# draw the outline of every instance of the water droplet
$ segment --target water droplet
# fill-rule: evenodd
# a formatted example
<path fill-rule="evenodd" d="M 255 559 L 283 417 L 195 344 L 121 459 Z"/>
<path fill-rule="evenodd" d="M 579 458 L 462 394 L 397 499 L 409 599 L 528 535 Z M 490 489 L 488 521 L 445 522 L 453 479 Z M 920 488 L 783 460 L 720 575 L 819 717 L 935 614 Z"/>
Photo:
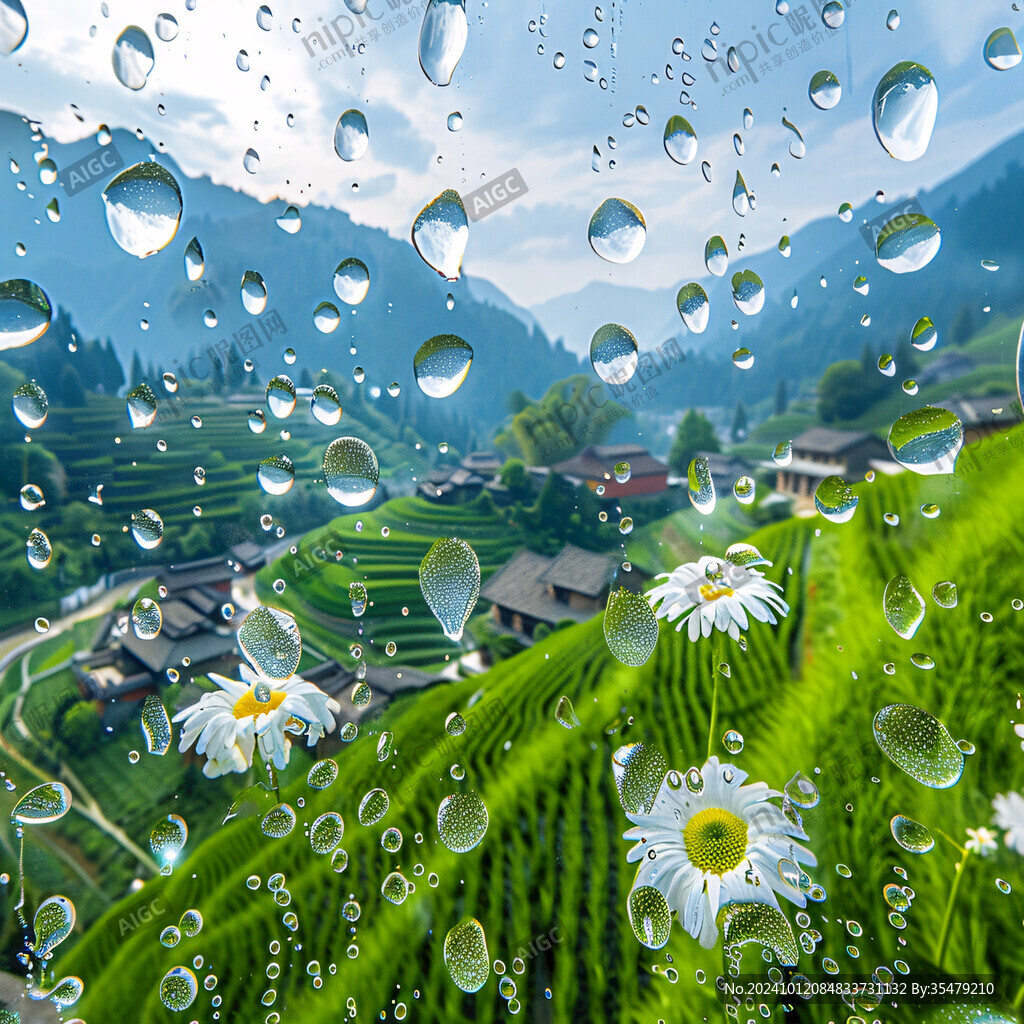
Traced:
<path fill-rule="evenodd" d="M 908 61 L 903 61 L 893 66 L 882 78 L 875 89 L 873 101 L 873 120 L 875 132 L 880 143 L 893 158 L 904 161 L 915 160 L 924 154 L 930 141 L 938 108 L 938 90 L 932 73 L 922 65 Z"/>
<path fill-rule="evenodd" d="M 171 173 L 154 161 L 139 162 L 121 172 L 110 181 L 102 195 L 108 227 L 114 240 L 125 252 L 143 259 L 160 251 L 172 241 L 178 229 L 182 212 L 182 196 L 178 185 Z"/>
<path fill-rule="evenodd" d="M 742 752 L 744 745 L 744 738 L 740 733 L 734 730 L 729 730 L 723 735 L 722 740 L 723 745 L 729 754 L 736 754 Z"/>
<path fill-rule="evenodd" d="M 465 853 L 474 848 L 481 842 L 488 827 L 488 812 L 481 797 L 474 791 L 470 790 L 464 793 L 449 795 L 442 800 L 437 810 L 437 826 L 440 839 L 449 850 L 456 853 Z"/>
<path fill-rule="evenodd" d="M 456 191 L 449 189 L 442 193 L 417 215 L 412 230 L 412 240 L 415 248 L 423 260 L 443 277 L 450 281 L 458 280 L 469 233 L 468 220 L 462 200 Z"/>
<path fill-rule="evenodd" d="M 561 725 L 567 729 L 572 729 L 580 726 L 580 722 L 577 716 L 572 703 L 568 696 L 564 695 L 559 698 L 557 703 L 554 716 L 556 721 Z"/>
<path fill-rule="evenodd" d="M 926 406 L 901 417 L 891 426 L 887 440 L 890 453 L 899 464 L 921 475 L 949 474 L 954 472 L 956 460 L 964 440 L 962 423 L 955 414 L 941 407 Z"/>
<path fill-rule="evenodd" d="M 176 966 L 165 974 L 161 981 L 159 991 L 161 1002 L 169 1009 L 175 1011 L 182 1011 L 188 1009 L 194 1001 L 198 992 L 198 983 L 195 975 L 189 968 L 182 966 Z"/>
<path fill-rule="evenodd" d="M 883 599 L 883 608 L 886 619 L 897 634 L 904 639 L 912 639 L 925 617 L 925 601 L 905 575 L 895 575 L 886 586 Z"/>
<path fill-rule="evenodd" d="M 413 364 L 415 378 L 420 389 L 427 395 L 434 398 L 445 398 L 457 391 L 466 378 L 472 363 L 473 350 L 467 342 L 452 333 L 432 337 L 421 345 L 415 354 Z"/>
<path fill-rule="evenodd" d="M 916 854 L 924 854 L 934 848 L 935 840 L 929 829 L 921 823 L 902 815 L 897 814 L 893 816 L 890 822 L 890 828 L 893 836 L 902 848 Z M 891 889 L 899 889 L 895 885 Z M 887 887 L 887 900 L 889 887 Z"/>
<path fill-rule="evenodd" d="M 283 802 L 277 804 L 268 811 L 261 820 L 261 831 L 266 836 L 277 839 L 286 837 L 293 829 L 296 823 L 296 816 L 292 807 L 288 804 Z"/>
<path fill-rule="evenodd" d="M 153 853 L 164 866 L 172 864 L 186 844 L 188 835 L 188 828 L 184 819 L 177 814 L 169 814 L 159 820 L 152 830 L 149 839 L 149 844 Z"/>
<path fill-rule="evenodd" d="M 443 87 L 448 86 L 462 56 L 468 36 L 468 23 L 465 8 L 465 0 L 429 0 L 423 16 L 418 45 L 419 63 L 425 75 L 434 85 Z"/>
<path fill-rule="evenodd" d="M 834 108 L 840 101 L 842 93 L 841 85 L 835 74 L 828 70 L 822 70 L 815 73 L 812 77 L 809 84 L 809 97 L 811 101 L 818 109 L 827 110 Z"/>
<path fill-rule="evenodd" d="M 42 289 L 33 282 L 22 279 L 12 279 L 0 283 L 0 351 L 25 346 L 40 338 L 50 326 L 52 310 L 48 297 Z M 36 388 L 41 392 L 37 385 L 19 385 L 14 393 L 15 399 L 28 388 Z M 18 404 L 16 400 L 14 413 L 18 414 Z"/>
<path fill-rule="evenodd" d="M 1021 61 L 1021 50 L 1013 32 L 1009 27 L 1002 27 L 993 31 L 988 37 L 984 45 L 984 58 L 988 66 L 998 71 L 1005 71 L 1017 66 Z"/>
<path fill-rule="evenodd" d="M 371 500 L 376 492 L 379 475 L 379 464 L 373 451 L 365 442 L 355 437 L 341 437 L 332 442 L 325 451 L 323 466 L 328 491 L 335 500 L 347 507 L 357 507 Z"/>
<path fill-rule="evenodd" d="M 30 533 L 26 542 L 26 551 L 28 563 L 33 569 L 40 570 L 47 568 L 52 556 L 52 547 L 46 534 L 35 527 Z"/>
<path fill-rule="evenodd" d="M 33 381 L 17 386 L 12 396 L 12 411 L 20 423 L 27 428 L 33 430 L 43 425 L 48 415 L 48 399 L 42 388 Z M 16 346 L 3 344 L 7 334 L 8 312 L 4 298 L 4 285 L 0 285 L 0 350 Z M 42 330 L 36 336 L 41 336 Z"/>
<path fill-rule="evenodd" d="M 112 61 L 114 72 L 121 84 L 134 91 L 143 88 L 154 66 L 154 53 L 151 42 L 145 32 L 137 26 L 128 26 L 117 38 L 112 54 Z"/>
<path fill-rule="evenodd" d="M 844 523 L 849 521 L 855 513 L 859 500 L 849 485 L 838 476 L 833 475 L 825 478 L 816 489 L 814 499 L 817 510 L 829 521 L 835 523 Z"/>
<path fill-rule="evenodd" d="M 27 511 L 34 511 L 45 505 L 45 498 L 41 489 L 37 485 L 31 484 L 26 484 L 20 489 L 19 496 L 21 507 Z"/>
<path fill-rule="evenodd" d="M 886 27 L 891 31 L 897 30 L 900 24 L 900 15 L 896 9 L 892 9 L 887 16 L 886 21 Z"/>
<path fill-rule="evenodd" d="M 698 150 L 698 142 L 696 134 L 690 123 L 684 118 L 678 115 L 673 115 L 668 119 L 664 131 L 663 142 L 666 153 L 672 160 L 681 165 L 688 165 L 695 157 Z"/>
<path fill-rule="evenodd" d="M 337 762 L 330 758 L 326 758 L 317 762 L 311 767 L 307 776 L 307 784 L 312 788 L 318 790 L 326 789 L 338 779 L 339 770 Z"/>
<path fill-rule="evenodd" d="M 714 511 L 716 503 L 716 493 L 708 459 L 703 456 L 696 456 L 690 463 L 688 469 L 688 492 L 690 501 L 694 508 L 703 515 L 709 515 Z"/>
<path fill-rule="evenodd" d="M 741 173 L 737 170 L 733 190 L 732 203 L 734 211 L 738 216 L 743 217 L 751 210 L 751 195 L 748 189 Z"/>
<path fill-rule="evenodd" d="M 627 903 L 630 923 L 635 936 L 646 948 L 659 949 L 667 944 L 671 930 L 671 912 L 663 894 L 655 886 L 645 885 L 635 888 L 630 892 Z"/>
<path fill-rule="evenodd" d="M 462 638 L 464 626 L 477 602 L 481 577 L 478 559 L 472 548 L 463 540 L 442 538 L 434 543 L 420 564 L 419 571 L 420 586 L 426 603 L 441 625 L 446 637 L 456 642 Z"/>
<path fill-rule="evenodd" d="M 72 806 L 72 792 L 65 784 L 57 782 L 49 782 L 37 786 L 27 792 L 16 804 L 11 814 L 12 823 L 35 825 L 49 823 L 60 819 Z"/>
<path fill-rule="evenodd" d="M 452 928 L 446 936 L 444 944 L 444 960 L 454 983 L 464 992 L 471 993 L 479 991 L 487 981 L 490 974 L 490 963 L 484 930 L 479 921 L 470 917 Z"/>
<path fill-rule="evenodd" d="M 302 641 L 295 619 L 284 611 L 258 604 L 243 620 L 238 630 L 238 642 L 243 655 L 261 673 L 271 679 L 287 679 L 295 673 L 301 657 Z"/>
<path fill-rule="evenodd" d="M 161 932 L 159 938 L 160 943 L 166 948 L 173 948 L 180 942 L 181 934 L 178 927 L 171 925 L 164 928 Z"/>
<path fill-rule="evenodd" d="M 289 491 L 293 487 L 295 476 L 295 470 L 294 465 L 287 455 L 281 454 L 261 460 L 258 466 L 257 479 L 262 489 L 267 493 L 273 495 L 280 495 Z"/>
<path fill-rule="evenodd" d="M 703 333 L 708 324 L 710 308 L 706 291 L 698 283 L 689 283 L 680 288 L 676 300 L 678 311 L 685 325 L 690 332 L 697 334 Z"/>
<path fill-rule="evenodd" d="M 732 278 L 732 297 L 737 308 L 746 315 L 751 316 L 756 315 L 763 307 L 765 299 L 765 292 L 762 279 L 750 269 L 735 273 Z"/>
<path fill-rule="evenodd" d="M 21 0 L 1 0 L 0 5 L 0 53 L 5 54 L 13 53 L 22 43 L 27 35 L 28 27 L 28 21 Z"/>
<path fill-rule="evenodd" d="M 383 789 L 375 788 L 366 793 L 360 803 L 358 811 L 358 819 L 361 825 L 366 826 L 373 825 L 385 815 L 390 805 L 389 797 Z"/>
<path fill-rule="evenodd" d="M 842 26 L 845 20 L 845 11 L 842 3 L 837 0 L 830 0 L 823 7 L 821 11 L 821 20 L 828 27 L 832 29 L 837 29 Z"/>
<path fill-rule="evenodd" d="M 781 124 L 789 130 L 793 137 L 790 141 L 789 146 L 790 155 L 796 159 L 802 159 L 806 154 L 806 147 L 801 133 L 795 125 L 784 116 L 783 116 Z"/>
<path fill-rule="evenodd" d="M 339 844 L 344 834 L 344 823 L 341 815 L 334 812 L 327 812 L 316 819 L 310 827 L 309 838 L 310 845 L 314 853 L 324 855 L 332 853 Z"/>
<path fill-rule="evenodd" d="M 658 636 L 657 620 L 650 605 L 643 596 L 620 587 L 609 593 L 603 621 L 604 636 L 609 649 L 615 658 L 626 665 L 636 667 L 645 663 L 653 652 Z"/>
<path fill-rule="evenodd" d="M 76 917 L 75 907 L 71 900 L 61 895 L 55 895 L 43 901 L 38 908 L 33 919 L 34 938 L 29 948 L 39 960 L 46 959 L 53 949 L 67 938 L 74 928 Z"/>
<path fill-rule="evenodd" d="M 718 277 L 724 276 L 728 268 L 728 252 L 726 244 L 721 235 L 711 236 L 706 244 L 704 255 L 705 266 L 710 273 Z"/>
<path fill-rule="evenodd" d="M 950 736 L 944 725 L 925 710 L 904 704 L 894 704 L 883 708 L 876 714 L 874 721 L 874 733 L 876 741 L 885 754 L 904 771 L 922 784 L 935 789 L 949 788 L 959 781 L 964 765 L 964 756 Z"/>
<path fill-rule="evenodd" d="M 591 342 L 590 353 L 591 362 L 595 372 L 604 382 L 621 386 L 631 379 L 638 364 L 638 348 L 636 339 L 630 331 L 619 324 L 610 323 L 602 326 L 594 334 Z"/>

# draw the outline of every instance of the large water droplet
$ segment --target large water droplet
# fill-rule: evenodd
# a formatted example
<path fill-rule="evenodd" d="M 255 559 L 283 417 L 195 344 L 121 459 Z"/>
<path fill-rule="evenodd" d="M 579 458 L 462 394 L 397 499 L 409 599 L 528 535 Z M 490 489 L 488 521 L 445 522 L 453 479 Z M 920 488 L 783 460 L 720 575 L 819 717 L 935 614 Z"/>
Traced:
<path fill-rule="evenodd" d="M 634 667 L 644 664 L 654 651 L 658 635 L 657 620 L 650 605 L 643 596 L 621 588 L 613 590 L 609 594 L 603 621 L 604 636 L 610 652 L 622 663 Z"/>
<path fill-rule="evenodd" d="M 626 264 L 637 258 L 644 246 L 646 239 L 646 226 L 643 216 L 637 207 L 625 200 L 617 198 L 608 198 L 600 205 L 591 218 L 588 231 L 588 239 L 594 252 L 606 261 L 618 264 Z"/>
<path fill-rule="evenodd" d="M 380 788 L 375 788 L 366 793 L 361 800 L 358 810 L 358 819 L 361 825 L 368 827 L 382 819 L 389 809 L 390 801 L 387 792 Z"/>
<path fill-rule="evenodd" d="M 723 935 L 725 951 L 734 950 L 743 945 L 752 942 L 771 949 L 782 966 L 795 966 L 799 958 L 799 948 L 787 919 L 777 908 L 761 902 L 734 903 L 727 904 L 723 925 Z"/>
<path fill-rule="evenodd" d="M 184 265 L 187 279 L 194 282 L 200 279 L 204 271 L 204 256 L 202 248 L 197 237 L 193 237 L 186 247 L 184 254 Z"/>
<path fill-rule="evenodd" d="M 749 191 L 741 173 L 737 170 L 733 191 L 732 203 L 734 212 L 741 217 L 745 217 L 751 208 Z"/>
<path fill-rule="evenodd" d="M 188 1009 L 194 1001 L 198 992 L 198 983 L 195 975 L 189 968 L 182 966 L 176 966 L 166 973 L 160 984 L 159 994 L 162 1003 L 169 1009 L 173 1011 L 182 1011 Z"/>
<path fill-rule="evenodd" d="M 297 818 L 294 809 L 287 803 L 282 802 L 277 804 L 266 813 L 261 821 L 261 830 L 263 834 L 270 838 L 280 839 L 285 837 L 291 833 L 295 826 Z"/>
<path fill-rule="evenodd" d="M 131 530 L 133 537 L 140 547 L 146 550 L 150 550 L 158 546 L 162 540 L 164 525 L 161 517 L 152 509 L 142 509 L 131 513 Z"/>
<path fill-rule="evenodd" d="M 264 492 L 273 495 L 281 495 L 288 492 L 292 488 L 295 478 L 295 468 L 291 459 L 285 453 L 260 460 L 257 471 L 257 479 Z"/>
<path fill-rule="evenodd" d="M 26 541 L 26 552 L 28 561 L 31 567 L 38 570 L 46 569 L 52 557 L 52 547 L 46 534 L 35 527 L 30 533 Z"/>
<path fill-rule="evenodd" d="M 879 265 L 897 274 L 916 272 L 929 264 L 941 248 L 941 234 L 937 225 L 926 215 L 912 212 L 897 215 L 883 225 L 876 239 L 876 258 Z"/>
<path fill-rule="evenodd" d="M 445 635 L 456 643 L 462 638 L 464 626 L 477 602 L 481 578 L 479 562 L 473 550 L 464 540 L 441 538 L 434 543 L 420 564 L 419 582 L 426 603 L 441 625 Z"/>
<path fill-rule="evenodd" d="M 172 738 L 172 727 L 165 706 L 160 697 L 154 694 L 149 694 L 145 699 L 140 717 L 140 727 L 145 739 L 147 751 L 152 754 L 159 756 L 165 755 L 170 746 Z"/>
<path fill-rule="evenodd" d="M 160 251 L 172 241 L 178 229 L 182 212 L 182 196 L 176 180 L 164 167 L 154 161 L 138 162 L 121 172 L 110 181 L 103 194 L 107 224 L 114 241 L 126 252 L 143 259 Z"/>
<path fill-rule="evenodd" d="M 687 474 L 689 499 L 694 508 L 703 515 L 710 515 L 714 510 L 716 503 L 716 494 L 708 459 L 703 456 L 698 456 L 690 461 Z"/>
<path fill-rule="evenodd" d="M 842 93 L 841 85 L 837 77 L 832 71 L 822 70 L 815 73 L 812 77 L 809 84 L 809 97 L 811 101 L 818 109 L 825 110 L 834 108 L 840 101 Z"/>
<path fill-rule="evenodd" d="M 681 165 L 689 164 L 696 156 L 698 149 L 698 140 L 693 128 L 686 119 L 678 115 L 673 115 L 668 119 L 664 132 L 664 147 L 666 152 L 672 160 Z"/>
<path fill-rule="evenodd" d="M 415 354 L 413 363 L 416 382 L 425 395 L 436 398 L 446 398 L 459 389 L 468 374 L 473 360 L 473 349 L 465 340 L 453 334 L 445 334 L 432 337 L 421 345 Z"/>
<path fill-rule="evenodd" d="M 149 385 L 145 383 L 141 383 L 128 392 L 126 397 L 127 409 L 132 428 L 137 429 L 149 427 L 155 420 L 157 413 L 157 397 Z"/>
<path fill-rule="evenodd" d="M 895 421 L 890 430 L 887 441 L 890 453 L 899 464 L 921 475 L 950 474 L 954 472 L 956 460 L 963 444 L 964 437 L 962 423 L 954 413 L 941 407 L 928 406 L 906 414 Z"/>
<path fill-rule="evenodd" d="M 902 848 L 916 854 L 924 854 L 934 848 L 935 840 L 929 829 L 923 824 L 898 813 L 890 819 L 890 829 L 893 836 Z M 903 896 L 904 909 L 910 905 L 904 893 L 900 890 Z"/>
<path fill-rule="evenodd" d="M 258 604 L 244 619 L 238 631 L 238 640 L 243 655 L 264 675 L 272 679 L 287 679 L 295 673 L 301 657 L 302 641 L 295 619 L 290 615 L 278 609 Z"/>
<path fill-rule="evenodd" d="M 950 788 L 959 781 L 964 768 L 964 755 L 941 722 L 925 710 L 906 704 L 893 704 L 883 708 L 876 714 L 873 725 L 875 739 L 882 751 L 900 768 L 925 786 L 936 789 Z"/>
<path fill-rule="evenodd" d="M 314 853 L 324 855 L 332 853 L 342 840 L 344 832 L 344 823 L 341 815 L 334 812 L 327 812 L 316 819 L 310 827 L 309 836 L 310 845 Z"/>
<path fill-rule="evenodd" d="M 875 90 L 873 101 L 873 120 L 875 132 L 881 144 L 893 158 L 904 161 L 916 160 L 927 150 L 934 127 L 938 106 L 938 90 L 932 73 L 922 65 L 907 60 L 893 66 L 880 80 Z"/>
<path fill-rule="evenodd" d="M 312 394 L 310 403 L 311 413 L 316 420 L 324 425 L 333 426 L 339 422 L 342 416 L 341 400 L 336 390 L 331 385 L 321 384 L 315 387 Z"/>
<path fill-rule="evenodd" d="M 43 901 L 35 913 L 33 922 L 34 936 L 30 949 L 38 959 L 43 959 L 58 945 L 68 937 L 73 929 L 76 918 L 76 910 L 71 900 L 61 895 L 55 895 Z"/>
<path fill-rule="evenodd" d="M 935 584 L 932 590 L 932 596 L 935 603 L 940 607 L 946 609 L 951 609 L 957 607 L 958 599 L 957 587 L 955 583 L 951 581 L 943 581 Z"/>
<path fill-rule="evenodd" d="M 490 963 L 484 929 L 478 920 L 470 918 L 453 927 L 446 936 L 444 944 L 444 961 L 455 984 L 465 993 L 475 993 L 483 987 L 490 974 Z"/>
<path fill-rule="evenodd" d="M 465 7 L 465 0 L 429 0 L 421 25 L 418 48 L 420 66 L 428 79 L 436 86 L 448 86 L 462 56 L 468 36 L 468 24 Z"/>
<path fill-rule="evenodd" d="M 17 387 L 12 396 L 12 410 L 15 416 L 22 425 L 33 430 L 43 425 L 47 417 L 48 411 L 48 399 L 43 389 L 34 382 L 27 382 Z M 0 299 L 0 350 L 4 347 L 2 343 L 3 305 Z M 0 295 L 2 295 L 2 286 L 0 286 Z"/>
<path fill-rule="evenodd" d="M 129 26 L 118 36 L 112 54 L 112 62 L 115 75 L 122 84 L 132 90 L 139 90 L 143 88 L 154 66 L 154 53 L 151 41 L 143 30 L 136 26 Z"/>
<path fill-rule="evenodd" d="M 744 314 L 749 316 L 756 315 L 763 307 L 765 300 L 765 290 L 761 278 L 751 270 L 747 269 L 732 276 L 732 297 L 737 308 Z"/>
<path fill-rule="evenodd" d="M 337 154 L 342 160 L 349 162 L 358 160 L 364 156 L 369 144 L 368 127 L 365 115 L 357 109 L 348 109 L 341 115 L 336 125 L 334 135 L 334 147 Z"/>
<path fill-rule="evenodd" d="M 33 282 L 22 279 L 12 279 L 0 283 L 0 351 L 28 345 L 43 335 L 51 324 L 52 309 L 48 298 L 43 290 Z M 15 393 L 16 397 L 28 385 L 21 385 Z"/>
<path fill-rule="evenodd" d="M 359 305 L 367 295 L 370 281 L 369 271 L 365 263 L 354 257 L 350 257 L 343 260 L 334 271 L 333 287 L 339 299 L 349 305 Z"/>
<path fill-rule="evenodd" d="M 893 577 L 886 586 L 883 599 L 883 608 L 886 619 L 895 632 L 906 640 L 914 637 L 925 616 L 925 602 L 919 592 L 915 589 L 907 576 L 900 574 Z"/>
<path fill-rule="evenodd" d="M 437 810 L 437 828 L 440 839 L 449 850 L 456 853 L 465 853 L 474 848 L 481 842 L 488 827 L 488 814 L 485 804 L 477 792 L 471 790 L 464 793 L 449 795 L 442 800 Z"/>
<path fill-rule="evenodd" d="M 680 288 L 676 300 L 679 313 L 685 325 L 690 332 L 697 334 L 703 333 L 708 324 L 710 308 L 706 291 L 698 283 L 689 283 Z"/>
<path fill-rule="evenodd" d="M 636 937 L 646 948 L 659 949 L 667 944 L 671 930 L 671 912 L 663 894 L 653 886 L 645 885 L 631 890 L 628 899 L 628 911 L 630 923 Z"/>
<path fill-rule="evenodd" d="M 168 814 L 157 822 L 150 834 L 149 844 L 153 853 L 163 865 L 171 865 L 186 844 L 188 836 L 188 828 L 184 819 L 176 814 Z"/>
<path fill-rule="evenodd" d="M 297 395 L 293 381 L 285 374 L 274 376 L 268 383 L 266 390 L 266 400 L 269 411 L 277 418 L 286 418 L 291 415 L 296 405 Z"/>
<path fill-rule="evenodd" d="M 47 782 L 32 789 L 19 800 L 12 811 L 12 821 L 24 825 L 46 824 L 60 819 L 72 806 L 72 791 L 61 782 Z"/>
<path fill-rule="evenodd" d="M 1002 27 L 993 31 L 986 40 L 984 47 L 984 59 L 989 66 L 998 71 L 1006 71 L 1018 65 L 1021 61 L 1022 56 L 1020 47 L 1012 30 L 1008 27 Z"/>
<path fill-rule="evenodd" d="M 590 359 L 595 372 L 604 382 L 621 386 L 631 379 L 638 364 L 638 346 L 635 336 L 626 328 L 618 324 L 610 323 L 602 326 L 595 333 L 592 339 L 590 349 Z"/>
<path fill-rule="evenodd" d="M 718 235 L 711 237 L 705 245 L 704 258 L 706 269 L 715 276 L 721 277 L 726 274 L 728 267 L 728 249 L 722 236 Z"/>
<path fill-rule="evenodd" d="M 27 35 L 28 27 L 28 22 L 21 0 L 0 0 L 0 53 L 5 54 L 13 53 L 22 43 Z"/>
<path fill-rule="evenodd" d="M 580 726 L 580 722 L 577 716 L 570 698 L 564 695 L 559 698 L 556 706 L 554 718 L 559 724 L 568 729 L 572 729 Z"/>
<path fill-rule="evenodd" d="M 267 297 L 267 289 L 263 278 L 258 272 L 251 270 L 246 270 L 243 275 L 240 288 L 241 301 L 246 311 L 253 315 L 261 314 L 266 307 Z"/>
<path fill-rule="evenodd" d="M 417 215 L 412 230 L 412 240 L 417 252 L 429 266 L 449 281 L 458 281 L 469 234 L 468 220 L 461 197 L 455 190 L 449 189 L 443 192 Z"/>
<path fill-rule="evenodd" d="M 379 463 L 371 447 L 359 438 L 349 436 L 339 438 L 332 442 L 325 451 L 323 467 L 328 492 L 337 502 L 348 507 L 358 507 L 371 500 L 376 492 L 379 476 Z"/>
<path fill-rule="evenodd" d="M 850 520 L 854 514 L 859 500 L 849 485 L 838 476 L 832 475 L 824 479 L 817 487 L 814 498 L 816 508 L 825 518 L 834 523 L 844 523 Z"/>

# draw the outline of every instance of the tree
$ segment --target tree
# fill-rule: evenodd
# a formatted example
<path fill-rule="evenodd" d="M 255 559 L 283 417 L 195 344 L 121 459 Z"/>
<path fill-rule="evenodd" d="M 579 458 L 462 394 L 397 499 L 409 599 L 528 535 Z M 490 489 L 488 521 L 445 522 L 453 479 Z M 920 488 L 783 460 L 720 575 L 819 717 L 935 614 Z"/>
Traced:
<path fill-rule="evenodd" d="M 677 475 L 684 475 L 687 471 L 690 462 L 698 451 L 720 452 L 720 445 L 710 421 L 698 410 L 690 408 L 677 427 L 674 441 L 669 456 L 669 466 Z"/>
<path fill-rule="evenodd" d="M 785 378 L 780 377 L 777 381 L 775 390 L 774 407 L 774 415 L 779 416 L 784 414 L 788 406 L 788 401 L 787 386 Z"/>
<path fill-rule="evenodd" d="M 500 476 L 501 483 L 509 492 L 513 500 L 522 500 L 530 494 L 530 481 L 526 469 L 526 465 L 522 459 L 512 458 L 507 460 L 502 468 Z"/>
<path fill-rule="evenodd" d="M 144 374 L 142 363 L 137 350 L 133 352 L 130 368 L 130 378 L 128 382 L 129 388 L 133 388 L 140 383 L 143 382 Z"/>
<path fill-rule="evenodd" d="M 965 304 L 961 308 L 951 329 L 950 336 L 952 343 L 958 345 L 966 343 L 974 335 L 974 325 L 971 307 Z"/>
<path fill-rule="evenodd" d="M 70 364 L 64 364 L 58 382 L 58 391 L 63 406 L 71 408 L 83 408 L 86 404 L 86 393 L 80 376 L 76 368 Z"/>
<path fill-rule="evenodd" d="M 824 424 L 855 419 L 877 402 L 882 393 L 880 385 L 885 381 L 876 370 L 868 376 L 861 363 L 855 360 L 848 360 L 832 364 L 821 378 L 818 389 L 818 416 Z"/>
<path fill-rule="evenodd" d="M 738 402 L 734 414 L 730 435 L 731 439 L 734 444 L 739 442 L 745 439 L 748 431 L 748 419 L 747 414 L 742 402 Z"/>

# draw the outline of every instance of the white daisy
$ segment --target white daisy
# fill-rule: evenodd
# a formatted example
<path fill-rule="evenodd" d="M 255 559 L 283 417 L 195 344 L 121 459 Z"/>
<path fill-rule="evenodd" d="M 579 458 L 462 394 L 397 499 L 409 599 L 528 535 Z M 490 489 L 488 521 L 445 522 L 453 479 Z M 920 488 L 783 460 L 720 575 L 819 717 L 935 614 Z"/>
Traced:
<path fill-rule="evenodd" d="M 727 633 L 735 640 L 739 639 L 740 631 L 748 629 L 748 615 L 758 621 L 776 624 L 775 612 L 784 618 L 790 608 L 780 595 L 782 588 L 753 568 L 752 564 L 772 564 L 757 556 L 756 560 L 745 559 L 743 565 L 729 559 L 739 547 L 744 554 L 755 550 L 747 546 L 737 546 L 729 549 L 724 560 L 705 556 L 695 563 L 684 563 L 668 574 L 660 574 L 657 578 L 667 580 L 644 595 L 653 607 L 660 603 L 655 615 L 671 622 L 683 616 L 676 628 L 678 632 L 687 622 L 689 641 L 695 641 L 701 636 L 708 637 L 714 628 Z"/>
<path fill-rule="evenodd" d="M 807 899 L 797 884 L 800 873 L 799 862 L 816 865 L 814 854 L 790 838 L 808 839 L 803 831 L 787 819 L 780 808 L 767 800 L 782 795 L 761 782 L 743 786 L 748 774 L 711 756 L 700 771 L 704 781 L 701 793 L 693 795 L 685 785 L 677 789 L 669 784 L 669 775 L 662 783 L 650 813 L 626 813 L 635 826 L 624 833 L 624 839 L 637 841 L 626 857 L 631 862 L 642 860 L 633 886 L 649 885 L 659 889 L 687 932 L 708 949 L 717 941 L 717 914 L 729 902 L 762 902 L 779 909 L 777 893 L 803 908 Z"/>
<path fill-rule="evenodd" d="M 1004 829 L 1004 841 L 1007 847 L 1024 857 L 1024 798 L 1019 793 L 1011 791 L 1008 795 L 997 794 L 992 803 L 995 814 L 994 822 L 999 828 Z"/>
<path fill-rule="evenodd" d="M 997 834 L 983 825 L 976 829 L 967 828 L 966 831 L 969 838 L 965 844 L 966 849 L 976 853 L 982 857 L 987 856 L 997 849 Z"/>
<path fill-rule="evenodd" d="M 279 769 L 286 767 L 290 756 L 291 736 L 307 733 L 307 745 L 313 746 L 326 732 L 332 731 L 336 723 L 333 712 L 340 712 L 340 705 L 314 685 L 294 675 L 286 679 L 271 679 L 244 663 L 239 666 L 242 682 L 212 673 L 209 678 L 221 688 L 218 692 L 204 694 L 198 702 L 175 716 L 173 722 L 184 722 L 178 748 L 182 753 L 195 743 L 196 752 L 207 757 L 203 773 L 210 778 L 233 772 L 243 772 L 252 765 L 254 747 L 258 745 L 261 757 Z"/>

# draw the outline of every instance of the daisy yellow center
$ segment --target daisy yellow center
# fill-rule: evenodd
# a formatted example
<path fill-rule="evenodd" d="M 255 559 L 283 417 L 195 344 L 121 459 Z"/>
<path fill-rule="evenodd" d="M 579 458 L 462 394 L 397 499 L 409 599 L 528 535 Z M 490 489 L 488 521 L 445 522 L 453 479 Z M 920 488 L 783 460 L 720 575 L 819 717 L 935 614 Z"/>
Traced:
<path fill-rule="evenodd" d="M 251 687 L 239 699 L 235 704 L 232 710 L 233 716 L 239 720 L 271 712 L 281 705 L 287 695 L 284 691 L 270 691 L 270 701 L 262 702 L 256 699 L 255 687 Z"/>
<path fill-rule="evenodd" d="M 724 585 L 717 585 L 710 583 L 705 583 L 698 588 L 701 596 L 704 601 L 708 602 L 716 600 L 722 597 L 731 597 L 734 593 L 733 589 Z"/>
<path fill-rule="evenodd" d="M 720 876 L 737 867 L 744 859 L 746 855 L 748 832 L 747 824 L 738 816 L 721 808 L 707 808 L 692 816 L 683 830 L 683 839 L 687 855 L 691 863 L 702 872 L 712 872 Z"/>

